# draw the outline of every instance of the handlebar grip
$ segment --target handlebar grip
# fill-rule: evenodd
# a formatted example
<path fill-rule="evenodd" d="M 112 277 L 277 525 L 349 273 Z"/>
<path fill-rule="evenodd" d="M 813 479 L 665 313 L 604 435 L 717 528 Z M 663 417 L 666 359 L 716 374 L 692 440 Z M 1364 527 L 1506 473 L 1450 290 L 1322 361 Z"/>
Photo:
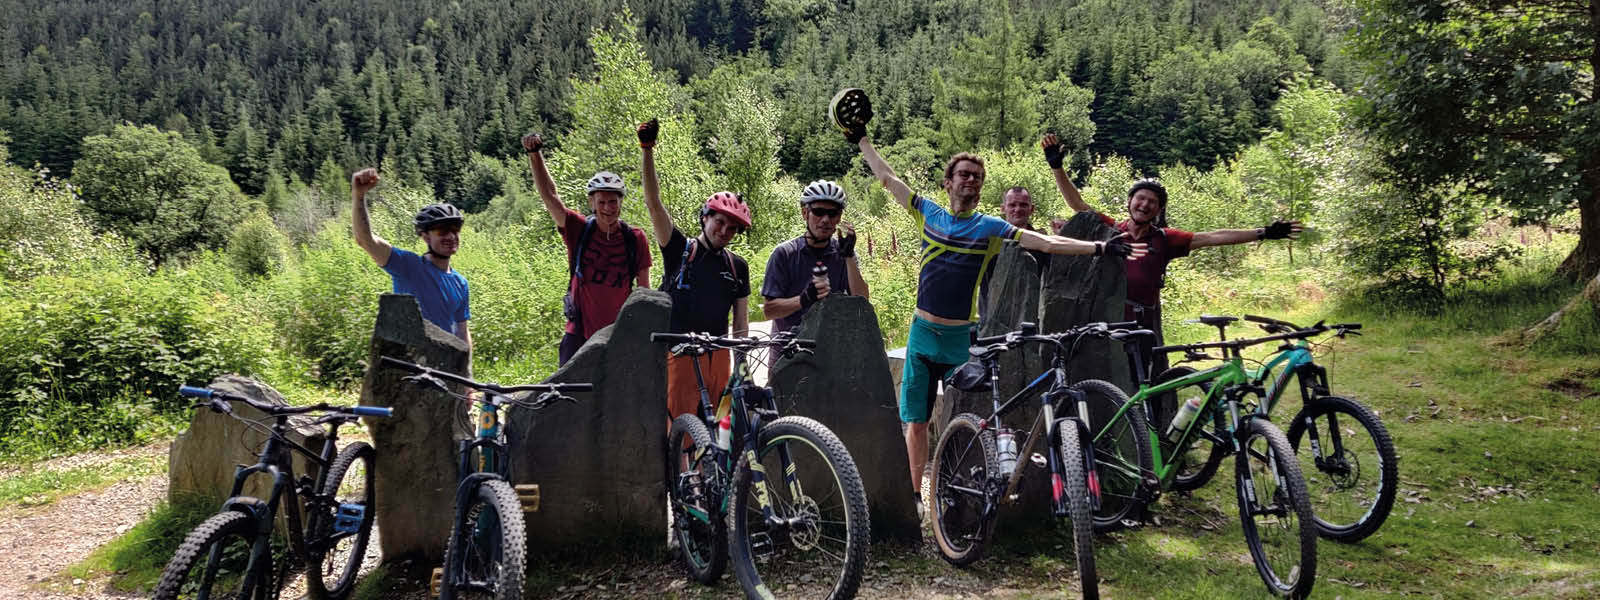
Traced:
<path fill-rule="evenodd" d="M 817 342 L 814 340 L 805 340 L 795 340 L 796 345 L 800 348 L 805 349 L 815 349 L 817 346 Z"/>
<path fill-rule="evenodd" d="M 1331 328 L 1340 328 L 1350 330 L 1360 330 L 1363 326 L 1359 323 L 1346 323 L 1344 324 L 1337 324 L 1328 327 Z"/>
<path fill-rule="evenodd" d="M 214 396 L 214 392 L 210 389 L 187 386 L 180 386 L 178 392 L 181 396 L 199 398 L 209 399 Z"/>
<path fill-rule="evenodd" d="M 387 356 L 382 356 L 380 363 L 392 365 L 407 370 L 415 372 L 422 372 L 422 367 L 419 365 Z"/>
<path fill-rule="evenodd" d="M 564 383 L 555 385 L 559 386 L 555 389 L 562 391 L 589 392 L 594 390 L 594 384 L 590 383 Z"/>
<path fill-rule="evenodd" d="M 974 345 L 985 346 L 997 343 L 1002 343 L 1007 340 L 1008 334 L 1003 334 L 998 336 L 982 337 L 973 339 Z"/>
<path fill-rule="evenodd" d="M 383 417 L 391 417 L 393 413 L 393 409 L 388 407 L 366 406 L 358 406 L 350 406 L 350 411 L 354 414 L 360 416 Z"/>
<path fill-rule="evenodd" d="M 1139 323 L 1136 321 L 1125 321 L 1123 322 L 1114 322 L 1106 324 L 1109 329 L 1128 329 L 1138 327 Z"/>
<path fill-rule="evenodd" d="M 652 333 L 650 338 L 652 342 L 680 342 L 691 341 L 691 337 L 684 334 L 658 332 Z"/>

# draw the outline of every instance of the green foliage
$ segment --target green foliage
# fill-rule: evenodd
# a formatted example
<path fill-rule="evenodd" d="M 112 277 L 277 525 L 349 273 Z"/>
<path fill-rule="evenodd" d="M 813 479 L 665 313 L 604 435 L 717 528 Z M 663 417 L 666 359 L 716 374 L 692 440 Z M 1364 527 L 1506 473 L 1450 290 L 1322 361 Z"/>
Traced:
<path fill-rule="evenodd" d="M 391 288 L 389 277 L 350 239 L 346 228 L 329 226 L 319 233 L 313 244 L 303 249 L 297 266 L 270 280 L 271 315 L 285 346 L 291 351 L 312 361 L 314 370 L 307 378 L 326 384 L 347 385 L 361 378 L 377 309 L 377 295 Z"/>
<path fill-rule="evenodd" d="M 227 252 L 231 265 L 236 272 L 245 277 L 264 277 L 276 273 L 284 263 L 288 241 L 264 212 L 257 212 L 242 223 L 229 239 Z"/>
<path fill-rule="evenodd" d="M 983 36 L 968 36 L 953 51 L 952 62 L 948 68 L 934 69 L 932 81 L 934 99 L 933 117 L 938 126 L 940 148 L 948 155 L 975 147 L 1002 147 L 1027 141 L 1038 134 L 1040 96 L 1036 81 L 1037 69 L 1025 51 L 1025 39 L 1015 26 L 1010 8 L 1004 4 L 992 5 L 985 20 Z M 1082 125 L 1072 124 L 1075 129 L 1082 129 Z"/>
<path fill-rule="evenodd" d="M 168 502 L 164 501 L 153 507 L 143 519 L 116 538 L 97 548 L 86 558 L 66 570 L 67 576 L 88 579 L 104 575 L 113 575 L 112 588 L 123 591 L 144 591 L 152 589 L 160 577 L 167 561 L 173 556 L 189 531 L 216 512 L 216 499 L 197 495 L 183 495 Z"/>
<path fill-rule="evenodd" d="M 196 151 L 176 133 L 160 131 L 151 126 L 117 126 L 110 134 L 92 136 L 84 140 L 83 157 L 75 164 L 72 182 L 78 188 L 97 225 L 129 239 L 157 264 L 202 248 L 218 248 L 224 243 L 226 234 L 247 215 L 251 201 L 240 193 L 224 168 L 204 162 Z"/>
<path fill-rule="evenodd" d="M 115 267 L 133 264 L 127 244 L 113 235 L 97 235 L 93 230 L 80 199 L 71 185 L 42 172 L 38 174 L 0 162 L 0 279 L 25 279 L 40 275 L 87 271 L 94 268 Z"/>

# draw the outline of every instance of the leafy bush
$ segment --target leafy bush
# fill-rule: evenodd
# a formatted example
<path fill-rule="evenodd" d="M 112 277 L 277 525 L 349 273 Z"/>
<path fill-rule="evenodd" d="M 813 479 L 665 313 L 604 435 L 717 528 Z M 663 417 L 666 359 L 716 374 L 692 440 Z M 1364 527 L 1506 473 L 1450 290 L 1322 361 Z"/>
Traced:
<path fill-rule="evenodd" d="M 282 266 L 285 260 L 287 237 L 277 229 L 272 220 L 263 212 L 258 212 L 241 224 L 230 238 L 227 251 L 231 265 L 238 274 L 249 277 L 265 277 L 277 272 Z"/>
<path fill-rule="evenodd" d="M 347 230 L 329 227 L 323 229 L 311 246 L 303 249 L 297 266 L 272 279 L 268 285 L 273 319 L 287 348 L 314 363 L 316 371 L 308 377 L 325 384 L 346 385 L 361 377 L 377 309 L 377 294 L 391 289 L 389 278 L 348 236 Z"/>
<path fill-rule="evenodd" d="M 0 279 L 23 279 L 44 274 L 59 274 L 91 268 L 130 264 L 130 249 L 121 239 L 111 235 L 96 235 L 85 214 L 83 205 L 72 186 L 43 172 L 36 173 L 0 163 Z"/>

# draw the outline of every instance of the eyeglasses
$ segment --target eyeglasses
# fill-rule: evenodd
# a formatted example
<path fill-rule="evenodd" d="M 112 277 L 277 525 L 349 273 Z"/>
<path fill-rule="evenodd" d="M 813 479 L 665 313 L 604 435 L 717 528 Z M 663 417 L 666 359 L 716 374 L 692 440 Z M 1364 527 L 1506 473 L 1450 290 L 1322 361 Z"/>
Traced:
<path fill-rule="evenodd" d="M 838 217 L 842 215 L 843 209 L 841 208 L 832 208 L 810 207 L 811 214 L 817 217 L 826 218 Z"/>
<path fill-rule="evenodd" d="M 959 169 L 954 172 L 955 179 L 970 179 L 980 181 L 984 180 L 985 176 L 983 172 L 979 171 L 961 170 Z"/>

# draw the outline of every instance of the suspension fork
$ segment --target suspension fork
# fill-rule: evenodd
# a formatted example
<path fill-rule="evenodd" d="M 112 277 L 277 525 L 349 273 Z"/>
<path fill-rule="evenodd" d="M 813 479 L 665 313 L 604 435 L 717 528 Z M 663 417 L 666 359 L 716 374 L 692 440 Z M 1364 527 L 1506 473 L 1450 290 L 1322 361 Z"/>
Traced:
<path fill-rule="evenodd" d="M 1312 451 L 1315 465 L 1322 471 L 1335 470 L 1342 468 L 1337 463 L 1343 455 L 1344 450 L 1337 414 L 1332 412 L 1325 415 L 1328 435 L 1329 452 L 1325 453 L 1321 431 L 1309 411 L 1305 410 L 1304 423 L 1309 445 Z M 1299 384 L 1306 409 L 1329 393 L 1326 370 L 1320 366 L 1310 362 L 1299 366 L 1296 370 L 1297 380 Z"/>

